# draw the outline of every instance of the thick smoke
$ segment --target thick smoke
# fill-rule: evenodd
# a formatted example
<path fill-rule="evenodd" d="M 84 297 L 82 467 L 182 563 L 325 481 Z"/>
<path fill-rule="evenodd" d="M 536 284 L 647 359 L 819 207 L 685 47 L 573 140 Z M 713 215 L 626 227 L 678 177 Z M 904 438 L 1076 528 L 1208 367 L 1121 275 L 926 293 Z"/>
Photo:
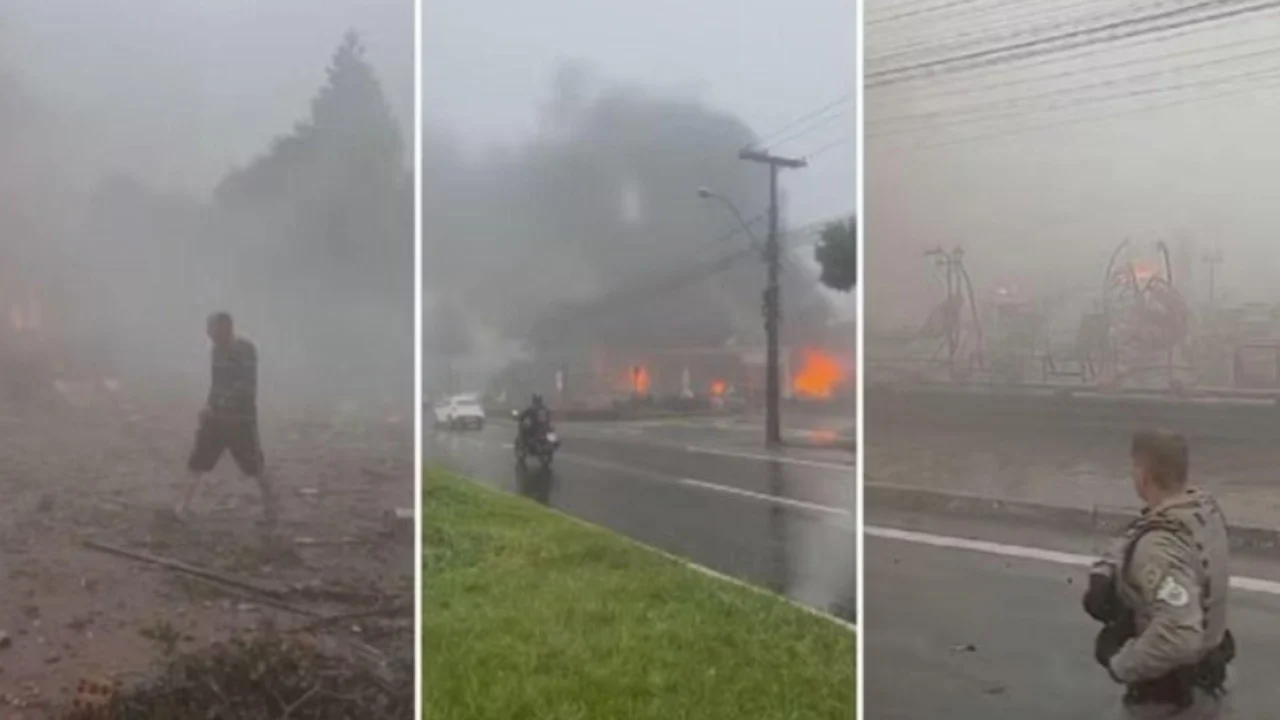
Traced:
<path fill-rule="evenodd" d="M 469 157 L 443 131 L 426 132 L 423 187 L 424 259 L 429 294 L 464 311 L 468 324 L 523 343 L 527 349 L 552 347 L 562 349 L 593 342 L 621 345 L 714 346 L 735 338 L 750 342 L 760 331 L 764 267 L 724 206 L 698 198 L 697 189 L 705 186 L 733 201 L 760 239 L 766 234 L 767 176 L 765 169 L 740 160 L 737 152 L 757 138 L 738 118 L 694 101 L 634 86 L 603 83 L 575 64 L 554 78 L 539 134 L 521 146 Z M 797 322 L 822 307 L 812 278 L 794 269 L 787 273 L 788 319 Z M 429 328 L 427 353 L 445 354 L 439 345 L 432 346 Z"/>
<path fill-rule="evenodd" d="M 299 121 L 242 168 L 230 168 L 210 197 L 188 197 L 124 174 L 108 174 L 77 196 L 57 192 L 60 164 L 36 155 L 20 123 L 36 109 L 20 103 L 21 95 L 0 79 L 0 123 L 19 132 L 0 132 L 0 178 L 4 183 L 4 266 L 19 266 L 44 307 L 44 323 L 65 357 L 91 371 L 151 382 L 191 383 L 190 373 L 204 373 L 203 320 L 209 311 L 222 308 L 235 314 L 240 329 L 259 344 L 274 395 L 404 398 L 412 379 L 412 177 L 401 136 L 357 35 L 349 34 L 336 51 L 309 108 L 299 108 Z M 31 202 L 31 198 L 60 199 L 56 208 Z"/>

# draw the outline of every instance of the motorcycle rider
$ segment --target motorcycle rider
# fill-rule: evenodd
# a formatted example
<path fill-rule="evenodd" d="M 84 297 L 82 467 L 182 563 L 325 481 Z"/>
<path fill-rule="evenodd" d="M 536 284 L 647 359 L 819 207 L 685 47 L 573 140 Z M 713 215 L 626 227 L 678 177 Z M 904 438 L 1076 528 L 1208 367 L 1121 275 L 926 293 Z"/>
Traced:
<path fill-rule="evenodd" d="M 529 447 L 531 439 L 537 437 L 537 432 L 549 432 L 551 426 L 549 410 L 546 406 L 541 395 L 536 393 L 532 397 L 530 406 L 521 411 L 518 417 L 520 440 L 525 447 Z"/>

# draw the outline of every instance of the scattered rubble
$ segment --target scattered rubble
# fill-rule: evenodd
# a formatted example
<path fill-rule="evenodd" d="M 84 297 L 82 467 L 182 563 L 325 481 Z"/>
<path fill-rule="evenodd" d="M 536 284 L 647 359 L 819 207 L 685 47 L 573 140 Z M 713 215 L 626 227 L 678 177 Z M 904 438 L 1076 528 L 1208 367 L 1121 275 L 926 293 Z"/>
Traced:
<path fill-rule="evenodd" d="M 229 461 L 216 472 L 223 480 L 206 488 L 186 523 L 177 522 L 169 509 L 182 485 L 194 421 L 188 405 L 130 394 L 128 411 L 88 396 L 75 408 L 13 416 L 0 404 L 0 489 L 7 501 L 0 509 L 0 558 L 6 589 L 0 609 L 0 718 L 91 720 L 138 718 L 400 718 L 411 712 L 413 544 L 391 533 L 385 513 L 412 500 L 412 432 L 380 421 L 337 423 L 322 413 L 264 413 L 262 429 L 271 473 L 283 505 L 277 527 L 261 527 L 256 485 L 240 480 Z M 203 673 L 217 679 L 212 686 L 183 681 L 184 673 Z M 271 660 L 271 667 L 257 672 L 252 658 Z M 387 468 L 386 475 L 365 472 L 371 466 Z M 404 485 L 384 480 L 405 477 Z"/>
<path fill-rule="evenodd" d="M 167 718 L 234 718 L 238 720 L 278 720 L 286 718 L 313 720 L 396 720 L 413 718 L 414 682 L 411 656 L 406 663 L 395 664 L 386 672 L 370 668 L 366 660 L 334 650 L 312 638 L 287 636 L 268 628 L 169 659 L 155 677 L 128 689 L 118 684 L 83 683 L 67 720 L 151 720 Z"/>

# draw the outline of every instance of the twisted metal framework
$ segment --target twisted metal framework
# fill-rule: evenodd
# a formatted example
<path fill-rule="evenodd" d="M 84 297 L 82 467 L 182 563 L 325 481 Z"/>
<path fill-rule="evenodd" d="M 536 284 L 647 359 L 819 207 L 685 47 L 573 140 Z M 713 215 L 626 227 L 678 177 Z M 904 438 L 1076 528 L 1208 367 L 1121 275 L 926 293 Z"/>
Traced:
<path fill-rule="evenodd" d="M 1116 248 L 1108 263 L 1104 280 L 1102 313 L 1106 336 L 1099 338 L 1103 346 L 1091 348 L 1093 356 L 1100 355 L 1101 375 L 1118 381 L 1124 375 L 1153 368 L 1137 366 L 1143 359 L 1155 355 L 1164 355 L 1166 369 L 1172 374 L 1176 352 L 1187 340 L 1190 328 L 1190 311 L 1184 298 L 1175 285 L 1169 250 L 1164 241 L 1156 244 L 1163 266 L 1150 274 L 1140 274 L 1136 263 L 1129 261 L 1117 267 L 1119 256 L 1130 245 L 1127 239 Z"/>
<path fill-rule="evenodd" d="M 946 299 L 933 309 L 919 333 L 920 338 L 940 340 L 930 360 L 935 362 L 945 350 L 948 370 L 952 380 L 960 379 L 973 369 L 981 369 L 985 366 L 983 330 L 971 279 L 963 263 L 964 252 L 960 247 L 947 252 L 940 247 L 924 252 L 925 257 L 935 258 L 935 262 L 944 272 L 946 287 Z M 974 334 L 972 351 L 969 355 L 970 362 L 963 367 L 956 362 L 968 346 L 970 338 L 966 334 L 966 325 L 972 328 Z M 964 310 L 967 305 L 970 317 L 969 322 L 965 323 Z"/>

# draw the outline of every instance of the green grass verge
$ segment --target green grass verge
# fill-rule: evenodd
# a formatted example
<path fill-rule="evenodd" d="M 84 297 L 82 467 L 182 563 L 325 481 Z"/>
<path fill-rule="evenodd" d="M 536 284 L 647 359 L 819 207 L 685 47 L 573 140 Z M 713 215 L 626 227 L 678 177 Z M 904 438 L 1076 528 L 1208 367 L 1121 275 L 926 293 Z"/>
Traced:
<path fill-rule="evenodd" d="M 773 597 L 706 576 L 612 533 L 585 525 L 518 497 L 495 492 L 445 473 L 428 472 L 425 487 L 424 703 L 428 720 L 685 720 L 847 720 L 854 716 L 855 638 L 848 630 Z"/>

